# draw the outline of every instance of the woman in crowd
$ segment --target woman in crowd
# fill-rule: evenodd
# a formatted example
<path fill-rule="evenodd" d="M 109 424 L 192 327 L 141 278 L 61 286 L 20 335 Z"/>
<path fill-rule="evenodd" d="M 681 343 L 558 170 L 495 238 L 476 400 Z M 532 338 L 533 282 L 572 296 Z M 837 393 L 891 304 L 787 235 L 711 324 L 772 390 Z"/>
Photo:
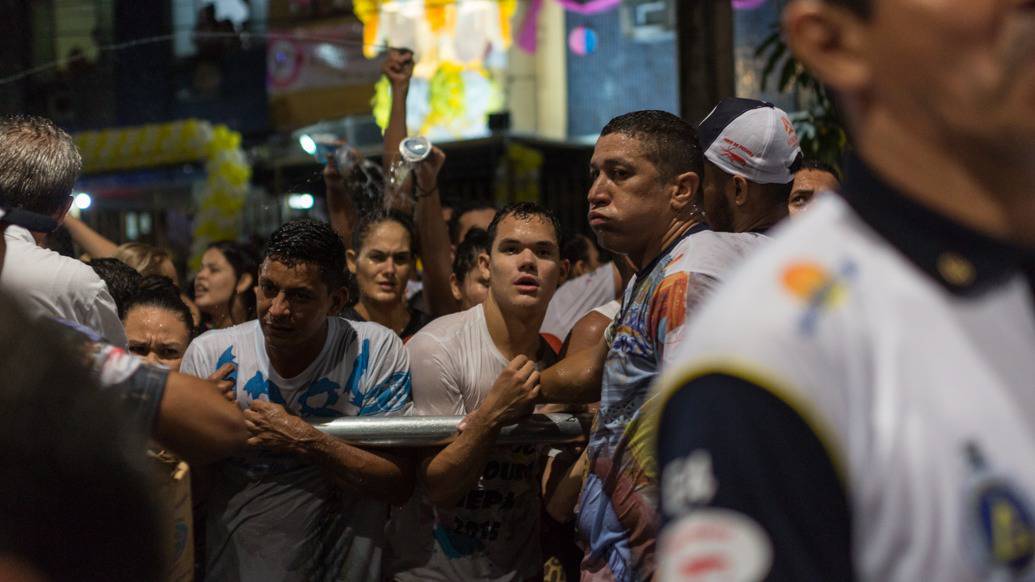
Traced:
<path fill-rule="evenodd" d="M 136 242 L 129 242 L 116 247 L 113 257 L 132 267 L 143 276 L 160 275 L 169 278 L 175 285 L 179 287 L 179 277 L 171 255 L 168 251 L 148 244 Z"/>
<path fill-rule="evenodd" d="M 170 279 L 176 287 L 180 288 L 179 276 L 171 254 L 167 250 L 144 243 L 130 242 L 118 246 L 114 253 L 114 257 L 133 268 L 143 276 L 159 275 Z M 179 294 L 180 299 L 189 309 L 193 319 L 193 327 L 197 328 L 201 323 L 201 312 L 191 299 L 182 290 Z"/>
<path fill-rule="evenodd" d="M 183 355 L 196 332 L 190 309 L 180 300 L 178 288 L 166 277 L 158 275 L 144 277 L 136 292 L 127 301 L 124 307 L 123 324 L 126 331 L 129 351 L 153 363 L 161 364 L 177 372 Z"/>
<path fill-rule="evenodd" d="M 406 287 L 417 257 L 413 222 L 406 216 L 396 211 L 378 211 L 363 217 L 353 232 L 353 248 L 348 251 L 348 266 L 355 278 L 358 294 L 353 305 L 342 314 L 349 319 L 375 322 L 389 328 L 406 340 L 427 323 L 426 315 L 409 307 L 406 299 Z"/>
<path fill-rule="evenodd" d="M 202 329 L 221 329 L 245 322 L 255 318 L 255 295 L 253 291 L 257 280 L 257 262 L 253 255 L 244 245 L 231 241 L 220 241 L 211 244 L 202 256 L 202 267 L 194 282 L 194 300 L 202 314 Z"/>

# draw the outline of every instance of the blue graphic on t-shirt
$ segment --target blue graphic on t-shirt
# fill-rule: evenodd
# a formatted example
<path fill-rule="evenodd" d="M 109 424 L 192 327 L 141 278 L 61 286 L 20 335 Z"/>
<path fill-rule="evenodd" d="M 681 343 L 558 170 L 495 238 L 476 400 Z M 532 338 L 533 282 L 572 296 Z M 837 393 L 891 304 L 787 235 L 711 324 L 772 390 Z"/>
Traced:
<path fill-rule="evenodd" d="M 474 537 L 465 535 L 459 532 L 449 530 L 440 525 L 436 525 L 433 531 L 433 535 L 441 548 L 448 558 L 455 559 L 473 555 L 484 551 L 484 546 L 481 541 Z"/>
<path fill-rule="evenodd" d="M 299 398 L 298 403 L 300 407 L 300 415 L 304 418 L 313 416 L 325 418 L 335 418 L 343 416 L 342 412 L 331 407 L 338 402 L 341 389 L 340 385 L 326 378 L 321 378 L 311 384 Z M 327 394 L 322 405 L 315 405 L 311 406 L 309 402 L 310 398 L 318 400 L 318 396 Z"/>
<path fill-rule="evenodd" d="M 347 382 L 347 387 L 349 391 L 351 404 L 362 410 L 363 405 L 364 395 L 360 388 L 360 382 L 367 370 L 369 363 L 369 353 L 370 345 L 368 339 L 364 339 L 361 344 L 360 351 L 354 362 L 352 370 Z"/>
<path fill-rule="evenodd" d="M 412 385 L 410 371 L 397 371 L 392 374 L 384 381 L 368 391 L 358 415 L 374 415 L 401 410 L 411 399 Z"/>
<path fill-rule="evenodd" d="M 243 388 L 244 392 L 253 399 L 258 399 L 265 394 L 270 402 L 287 405 L 278 387 L 273 383 L 268 381 L 261 372 L 257 372 L 254 376 L 246 382 Z"/>
<path fill-rule="evenodd" d="M 227 347 L 225 351 L 220 355 L 217 361 L 214 372 L 226 364 L 229 363 L 233 364 L 234 370 L 224 378 L 232 382 L 236 385 L 237 375 L 237 362 L 233 354 L 233 345 Z"/>

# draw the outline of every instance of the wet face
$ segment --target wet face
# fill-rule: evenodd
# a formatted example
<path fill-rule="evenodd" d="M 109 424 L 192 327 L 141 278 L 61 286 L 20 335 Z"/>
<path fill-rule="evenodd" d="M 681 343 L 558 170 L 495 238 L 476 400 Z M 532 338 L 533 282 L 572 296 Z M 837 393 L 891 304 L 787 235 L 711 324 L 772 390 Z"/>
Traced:
<path fill-rule="evenodd" d="M 588 219 L 600 245 L 609 250 L 621 254 L 628 254 L 635 262 L 635 257 L 644 253 L 653 240 L 644 233 L 657 233 L 668 228 L 674 216 L 670 202 L 671 192 L 676 186 L 663 178 L 657 167 L 648 156 L 644 145 L 639 138 L 620 133 L 613 133 L 599 138 L 595 147 L 590 169 L 593 182 L 588 195 L 589 210 Z"/>
<path fill-rule="evenodd" d="M 345 304 L 346 290 L 340 289 L 331 292 L 320 275 L 318 267 L 314 263 L 300 262 L 290 265 L 273 258 L 267 258 L 260 267 L 259 280 L 256 290 L 257 312 L 261 328 L 268 346 L 280 350 L 305 345 L 320 338 L 328 316 L 339 312 Z"/>
<path fill-rule="evenodd" d="M 838 179 L 827 171 L 815 169 L 804 169 L 797 172 L 794 176 L 791 193 L 788 200 L 788 211 L 791 216 L 803 212 L 818 195 L 826 191 L 837 191 L 840 186 Z"/>
<path fill-rule="evenodd" d="M 729 187 L 733 179 L 708 161 L 704 163 L 703 183 L 699 199 L 701 208 L 705 214 L 705 218 L 712 229 L 722 232 L 732 232 L 734 228 L 734 204 L 730 198 Z"/>
<path fill-rule="evenodd" d="M 466 310 L 484 302 L 489 290 L 489 275 L 479 264 L 475 264 L 467 273 L 462 281 L 458 281 L 454 274 L 450 274 L 450 283 L 454 299 L 460 302 L 462 310 Z"/>
<path fill-rule="evenodd" d="M 128 350 L 152 363 L 162 364 L 175 371 L 179 370 L 183 355 L 190 341 L 190 333 L 187 325 L 177 313 L 161 307 L 145 305 L 138 305 L 130 309 L 126 314 L 123 321 L 128 341 Z"/>
<path fill-rule="evenodd" d="M 525 218 L 507 216 L 497 226 L 496 235 L 490 255 L 482 255 L 479 259 L 480 265 L 489 272 L 489 288 L 494 299 L 501 307 L 546 309 L 560 281 L 564 267 L 560 257 L 559 246 L 555 230 L 551 223 L 536 216 Z"/>
<path fill-rule="evenodd" d="M 195 302 L 202 312 L 211 314 L 227 308 L 236 288 L 243 282 L 239 280 L 233 268 L 220 250 L 213 248 L 206 251 L 202 258 L 202 267 L 195 280 Z M 248 289 L 244 289 L 237 292 L 242 292 Z"/>
<path fill-rule="evenodd" d="M 355 275 L 362 301 L 385 305 L 405 302 L 406 285 L 414 268 L 415 258 L 412 251 L 412 243 L 408 231 L 396 221 L 385 221 L 373 226 L 368 232 L 358 255 L 354 251 L 349 251 L 349 268 Z"/>
<path fill-rule="evenodd" d="M 464 213 L 458 220 L 459 231 L 458 232 L 458 243 L 463 241 L 470 230 L 474 228 L 479 228 L 487 231 L 496 213 L 494 209 L 489 208 L 487 209 L 470 210 Z"/>

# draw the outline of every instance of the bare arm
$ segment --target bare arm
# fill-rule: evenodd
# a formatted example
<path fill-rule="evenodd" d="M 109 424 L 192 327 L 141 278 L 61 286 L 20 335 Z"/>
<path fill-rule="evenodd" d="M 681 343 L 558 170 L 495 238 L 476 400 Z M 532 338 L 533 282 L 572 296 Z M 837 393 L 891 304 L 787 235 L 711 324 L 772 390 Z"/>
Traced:
<path fill-rule="evenodd" d="M 544 486 L 545 509 L 552 518 L 559 523 L 566 523 L 573 518 L 575 506 L 582 489 L 583 479 L 586 470 L 587 460 L 587 454 L 585 449 L 573 464 L 567 467 L 562 476 L 552 484 L 552 491 L 549 485 Z M 558 462 L 555 457 L 554 462 Z"/>
<path fill-rule="evenodd" d="M 585 349 L 596 346 L 604 336 L 605 332 L 611 321 L 608 317 L 596 311 L 590 311 L 576 322 L 569 334 L 562 352 L 562 358 L 566 357 L 568 353 L 577 353 Z"/>
<path fill-rule="evenodd" d="M 289 413 L 280 405 L 258 400 L 251 403 L 251 408 L 244 413 L 246 426 L 252 435 L 247 441 L 250 446 L 261 447 L 277 451 L 293 453 L 309 460 L 323 468 L 339 486 L 373 498 L 398 505 L 404 503 L 413 492 L 413 468 L 411 459 L 404 453 L 389 453 L 385 451 L 361 449 L 342 442 L 321 432 L 300 418 Z"/>
<path fill-rule="evenodd" d="M 582 404 L 600 401 L 602 373 L 608 347 L 603 337 L 608 324 L 601 321 L 607 319 L 592 311 L 578 321 L 570 334 L 565 357 L 542 373 L 540 402 Z"/>
<path fill-rule="evenodd" d="M 518 356 L 512 360 L 501 373 L 485 401 L 465 419 L 464 428 L 456 439 L 446 447 L 425 457 L 421 465 L 421 472 L 427 486 L 429 498 L 433 504 L 443 507 L 453 506 L 473 489 L 482 473 L 502 427 L 531 412 L 533 403 L 538 395 L 539 374 L 535 370 L 534 363 L 524 356 Z"/>
<path fill-rule="evenodd" d="M 68 230 L 72 240 L 80 246 L 87 253 L 92 257 L 99 258 L 113 257 L 117 249 L 117 245 L 95 231 L 79 219 L 66 215 L 63 224 Z"/>
<path fill-rule="evenodd" d="M 460 306 L 452 294 L 449 281 L 452 265 L 451 249 L 447 224 L 442 217 L 441 201 L 437 183 L 437 176 L 445 160 L 445 155 L 439 148 L 433 148 L 428 158 L 417 167 L 415 172 L 417 183 L 417 200 L 415 214 L 415 221 L 420 241 L 421 254 L 424 270 L 423 274 L 424 290 L 432 317 L 437 317 L 458 311 Z"/>
<path fill-rule="evenodd" d="M 392 163 L 399 155 L 399 145 L 407 135 L 406 112 L 406 101 L 414 67 L 413 52 L 408 49 L 402 49 L 390 48 L 386 59 L 382 66 L 382 73 L 390 80 L 392 99 L 389 121 L 384 134 L 384 149 L 383 164 L 386 171 L 390 168 Z"/>
<path fill-rule="evenodd" d="M 172 372 L 168 376 L 153 435 L 158 441 L 194 464 L 204 464 L 224 458 L 237 452 L 243 448 L 248 435 L 241 410 L 224 396 L 222 383 L 211 380 L 205 380 L 188 375 Z"/>

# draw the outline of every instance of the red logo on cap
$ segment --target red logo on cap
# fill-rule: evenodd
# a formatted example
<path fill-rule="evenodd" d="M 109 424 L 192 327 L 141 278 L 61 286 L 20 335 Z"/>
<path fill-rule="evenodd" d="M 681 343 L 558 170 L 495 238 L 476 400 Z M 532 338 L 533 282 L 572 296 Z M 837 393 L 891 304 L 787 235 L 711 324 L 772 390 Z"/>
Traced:
<path fill-rule="evenodd" d="M 788 137 L 787 143 L 789 147 L 794 147 L 798 145 L 799 141 L 793 126 L 789 119 L 784 115 L 781 119 L 784 129 Z"/>
<path fill-rule="evenodd" d="M 721 155 L 729 160 L 733 163 L 742 166 L 747 166 L 748 162 L 744 158 L 733 152 L 733 148 L 726 148 L 720 152 Z"/>

